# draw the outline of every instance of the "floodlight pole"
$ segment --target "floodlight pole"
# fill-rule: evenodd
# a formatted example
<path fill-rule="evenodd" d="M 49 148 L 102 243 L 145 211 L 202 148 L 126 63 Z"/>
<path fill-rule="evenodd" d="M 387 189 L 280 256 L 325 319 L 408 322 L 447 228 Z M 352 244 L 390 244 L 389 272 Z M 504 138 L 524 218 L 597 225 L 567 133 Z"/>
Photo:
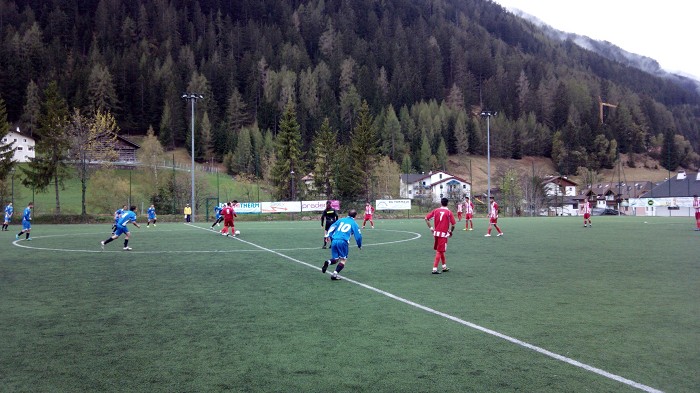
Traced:
<path fill-rule="evenodd" d="M 194 140 L 195 114 L 195 104 L 198 99 L 202 99 L 205 97 L 201 94 L 197 93 L 184 93 L 181 97 L 191 103 L 191 206 L 191 222 L 194 223 L 195 221 L 195 166 L 194 160 L 195 148 Z"/>
<path fill-rule="evenodd" d="M 487 188 L 487 213 L 490 213 L 491 181 L 490 153 L 490 117 L 495 116 L 497 112 L 486 111 L 482 111 L 481 116 L 487 118 Z"/>

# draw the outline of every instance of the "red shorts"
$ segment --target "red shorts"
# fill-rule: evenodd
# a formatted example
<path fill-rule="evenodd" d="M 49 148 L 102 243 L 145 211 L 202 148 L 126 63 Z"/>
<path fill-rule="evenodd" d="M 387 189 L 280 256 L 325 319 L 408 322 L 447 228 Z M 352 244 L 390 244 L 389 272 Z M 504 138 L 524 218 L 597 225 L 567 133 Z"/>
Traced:
<path fill-rule="evenodd" d="M 470 220 L 473 218 L 473 214 L 472 213 L 468 213 L 466 214 L 465 215 L 465 219 Z"/>
<path fill-rule="evenodd" d="M 447 237 L 434 237 L 434 250 L 441 252 L 445 252 L 447 247 L 448 239 Z"/>
<path fill-rule="evenodd" d="M 233 227 L 234 225 L 234 221 L 233 219 L 229 220 L 226 220 L 225 218 L 224 222 L 224 226 L 227 227 Z"/>
<path fill-rule="evenodd" d="M 591 214 L 589 213 L 584 213 L 584 220 L 588 220 L 590 218 Z"/>
<path fill-rule="evenodd" d="M 498 218 L 490 218 L 490 223 L 493 224 L 497 224 L 497 222 Z"/>
<path fill-rule="evenodd" d="M 462 212 L 458 212 L 457 215 L 459 220 L 461 220 L 463 212 L 462 214 Z"/>
<path fill-rule="evenodd" d="M 372 220 L 372 215 L 366 214 L 365 213 L 364 219 L 365 221 L 370 220 Z"/>
<path fill-rule="evenodd" d="M 700 220 L 700 212 L 695 212 L 695 216 L 696 220 Z"/>

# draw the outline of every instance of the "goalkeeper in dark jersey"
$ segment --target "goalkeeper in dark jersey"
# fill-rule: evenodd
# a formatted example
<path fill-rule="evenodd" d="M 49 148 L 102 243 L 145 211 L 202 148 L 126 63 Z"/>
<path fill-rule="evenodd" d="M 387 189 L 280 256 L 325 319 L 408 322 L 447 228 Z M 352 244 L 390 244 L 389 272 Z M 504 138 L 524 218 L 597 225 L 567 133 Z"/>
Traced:
<path fill-rule="evenodd" d="M 331 201 L 327 201 L 326 206 L 321 216 L 321 225 L 324 229 L 324 239 L 323 237 L 324 242 L 322 248 L 325 249 L 327 248 L 327 244 L 330 240 L 327 238 L 329 227 L 339 219 L 338 215 L 335 209 L 331 205 Z"/>

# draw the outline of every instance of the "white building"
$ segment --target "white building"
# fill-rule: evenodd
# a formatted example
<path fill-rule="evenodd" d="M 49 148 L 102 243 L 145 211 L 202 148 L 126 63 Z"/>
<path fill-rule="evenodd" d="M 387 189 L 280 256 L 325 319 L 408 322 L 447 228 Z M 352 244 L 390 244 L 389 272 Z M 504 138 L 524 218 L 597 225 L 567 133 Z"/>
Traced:
<path fill-rule="evenodd" d="M 400 181 L 400 191 L 401 197 L 414 200 L 419 199 L 426 199 L 439 204 L 441 198 L 445 197 L 454 200 L 461 200 L 467 196 L 471 197 L 471 184 L 467 181 L 443 171 L 437 171 L 426 174 L 402 174 Z"/>
<path fill-rule="evenodd" d="M 12 131 L 2 138 L 2 143 L 3 145 L 14 142 L 13 146 L 15 149 L 13 160 L 17 162 L 29 162 L 29 159 L 35 157 L 35 139 L 21 133 L 18 126 L 17 131 Z"/>
<path fill-rule="evenodd" d="M 551 205 L 549 209 L 549 214 L 558 216 L 565 215 L 578 215 L 578 203 L 576 190 L 577 184 L 566 177 L 562 176 L 550 176 L 543 179 L 542 185 L 545 195 L 550 201 Z"/>

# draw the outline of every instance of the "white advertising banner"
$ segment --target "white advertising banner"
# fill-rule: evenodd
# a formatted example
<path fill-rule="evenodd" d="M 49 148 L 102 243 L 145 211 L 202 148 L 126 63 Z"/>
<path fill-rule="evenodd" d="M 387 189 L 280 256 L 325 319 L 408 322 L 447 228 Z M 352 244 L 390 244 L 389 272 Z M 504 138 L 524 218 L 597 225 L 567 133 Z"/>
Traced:
<path fill-rule="evenodd" d="M 323 200 L 319 201 L 301 201 L 301 208 L 302 212 L 320 212 L 324 210 L 326 205 L 327 200 Z M 335 200 L 331 200 L 331 205 L 334 209 L 338 210 L 340 206 L 339 201 Z"/>
<path fill-rule="evenodd" d="M 256 202 L 238 202 L 234 207 L 234 211 L 238 214 L 257 214 L 261 213 L 261 204 Z"/>
<path fill-rule="evenodd" d="M 261 213 L 297 213 L 301 212 L 301 201 L 282 201 L 280 202 L 261 202 Z"/>
<path fill-rule="evenodd" d="M 376 200 L 376 210 L 411 210 L 411 199 L 396 199 L 394 200 Z"/>

